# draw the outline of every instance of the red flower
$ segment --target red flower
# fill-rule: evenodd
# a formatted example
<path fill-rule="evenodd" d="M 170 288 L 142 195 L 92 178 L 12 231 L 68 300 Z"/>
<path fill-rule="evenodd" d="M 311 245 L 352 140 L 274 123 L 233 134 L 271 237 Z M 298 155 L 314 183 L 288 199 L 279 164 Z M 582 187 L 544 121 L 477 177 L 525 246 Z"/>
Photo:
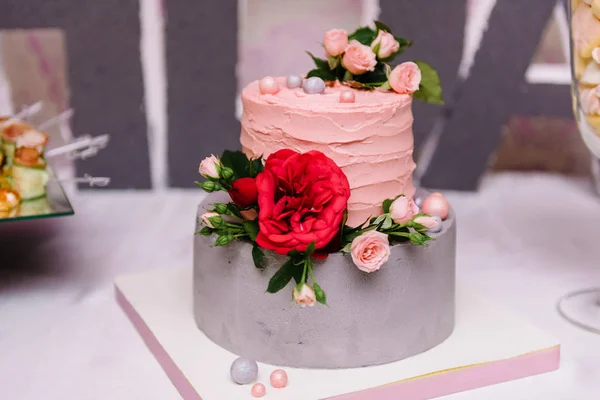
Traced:
<path fill-rule="evenodd" d="M 323 248 L 338 234 L 350 194 L 349 184 L 346 176 L 338 166 L 321 152 L 313 151 L 302 154 L 285 148 L 268 157 L 264 170 L 256 179 L 258 192 L 259 218 L 260 230 L 256 241 L 261 247 L 275 251 L 280 254 L 287 254 L 290 250 L 305 251 L 310 243 L 316 242 L 316 249 Z"/>
<path fill-rule="evenodd" d="M 233 182 L 231 187 L 228 191 L 234 203 L 243 209 L 255 205 L 257 201 L 258 194 L 256 184 L 256 179 L 247 177 L 238 179 Z"/>

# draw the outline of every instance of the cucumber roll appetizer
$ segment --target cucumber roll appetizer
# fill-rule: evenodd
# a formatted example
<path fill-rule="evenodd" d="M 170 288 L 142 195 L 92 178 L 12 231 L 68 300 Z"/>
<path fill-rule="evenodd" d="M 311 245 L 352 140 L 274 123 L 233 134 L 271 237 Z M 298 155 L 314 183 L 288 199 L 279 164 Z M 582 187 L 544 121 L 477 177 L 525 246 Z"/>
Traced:
<path fill-rule="evenodd" d="M 1 118 L 0 121 L 3 151 L 6 159 L 5 162 L 5 167 L 10 167 L 13 162 L 17 139 L 25 132 L 35 130 L 35 128 L 30 125 L 23 122 L 14 120 L 12 121 L 6 118 Z"/>
<path fill-rule="evenodd" d="M 44 197 L 46 193 L 46 185 L 48 181 L 48 174 L 46 170 L 46 162 L 41 155 L 36 149 L 21 147 L 16 150 L 13 165 L 12 164 L 13 189 L 18 192 L 23 201 Z"/>

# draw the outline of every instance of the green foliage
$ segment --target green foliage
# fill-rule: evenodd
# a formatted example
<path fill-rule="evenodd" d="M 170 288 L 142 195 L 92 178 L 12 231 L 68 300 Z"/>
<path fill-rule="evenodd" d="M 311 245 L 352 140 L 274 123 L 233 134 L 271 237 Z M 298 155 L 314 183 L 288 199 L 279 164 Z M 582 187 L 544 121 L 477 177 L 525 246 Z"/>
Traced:
<path fill-rule="evenodd" d="M 267 292 L 270 293 L 276 293 L 285 287 L 294 276 L 296 271 L 298 267 L 294 262 L 294 258 L 289 258 L 277 272 L 273 276 L 270 280 L 268 285 Z"/>
<path fill-rule="evenodd" d="M 375 20 L 374 23 L 377 29 L 377 30 L 381 30 L 386 32 L 391 33 L 391 28 L 382 22 Z"/>
<path fill-rule="evenodd" d="M 258 222 L 259 221 L 256 220 L 252 221 L 245 221 L 243 222 L 243 226 L 251 241 L 256 241 L 257 236 L 259 232 L 259 227 Z"/>
<path fill-rule="evenodd" d="M 255 243 L 252 249 L 252 255 L 254 264 L 256 268 L 263 269 L 265 268 L 264 253 L 262 249 L 256 244 Z"/>
<path fill-rule="evenodd" d="M 240 151 L 233 151 L 227 150 L 222 153 L 221 160 L 222 165 L 229 168 L 233 171 L 233 175 L 232 180 L 250 176 L 249 169 L 249 161 L 246 155 Z"/>
<path fill-rule="evenodd" d="M 209 236 L 215 231 L 209 227 L 206 226 L 201 229 L 201 230 L 196 233 L 199 235 L 205 236 Z"/>
<path fill-rule="evenodd" d="M 333 72 L 328 68 L 326 69 L 314 69 L 308 72 L 306 76 L 307 79 L 313 77 L 318 77 L 324 80 L 325 81 L 335 81 L 337 78 L 334 72 Z"/>
<path fill-rule="evenodd" d="M 330 68 L 329 62 L 327 60 L 319 58 L 315 56 L 310 52 L 306 51 L 306 52 L 312 59 L 317 69 L 332 69 L 334 68 Z"/>
<path fill-rule="evenodd" d="M 420 69 L 422 78 L 419 89 L 418 91 L 414 93 L 414 98 L 418 99 L 425 102 L 436 104 L 444 104 L 441 84 L 439 76 L 436 70 L 430 65 L 422 61 L 416 61 L 416 63 Z"/>
<path fill-rule="evenodd" d="M 348 36 L 349 41 L 356 40 L 364 45 L 370 46 L 373 41 L 377 35 L 376 31 L 369 27 L 363 27 L 359 28 Z"/>

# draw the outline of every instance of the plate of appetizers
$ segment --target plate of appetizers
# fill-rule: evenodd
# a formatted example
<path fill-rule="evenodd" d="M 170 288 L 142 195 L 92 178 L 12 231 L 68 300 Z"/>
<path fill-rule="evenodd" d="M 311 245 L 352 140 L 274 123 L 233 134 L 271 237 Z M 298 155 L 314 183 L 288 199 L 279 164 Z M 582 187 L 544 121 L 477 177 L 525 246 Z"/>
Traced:
<path fill-rule="evenodd" d="M 70 215 L 75 213 L 59 181 L 47 161 L 45 155 L 45 149 L 49 139 L 48 135 L 28 123 L 13 117 L 2 117 L 0 123 L 0 222 L 17 220 Z"/>

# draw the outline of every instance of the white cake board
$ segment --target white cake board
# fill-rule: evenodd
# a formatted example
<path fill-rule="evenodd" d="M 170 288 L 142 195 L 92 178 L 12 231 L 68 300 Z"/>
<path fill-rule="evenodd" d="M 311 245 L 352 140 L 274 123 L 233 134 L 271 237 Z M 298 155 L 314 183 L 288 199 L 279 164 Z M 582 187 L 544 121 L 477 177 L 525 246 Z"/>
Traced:
<path fill-rule="evenodd" d="M 260 363 L 258 380 L 267 386 L 266 400 L 310 400 L 314 399 L 359 400 L 426 399 L 551 371 L 559 368 L 560 346 L 556 339 L 515 316 L 492 305 L 459 285 L 457 292 L 457 324 L 454 334 L 442 344 L 424 353 L 402 361 L 381 366 L 354 369 L 326 370 L 285 368 L 289 377 L 289 385 L 283 389 L 273 389 L 268 383 L 269 375 L 275 367 Z M 192 268 L 153 271 L 117 279 L 116 284 L 117 300 L 184 399 L 221 400 L 252 398 L 250 394 L 251 385 L 240 386 L 230 381 L 229 368 L 236 356 L 214 344 L 196 327 L 192 312 Z"/>

